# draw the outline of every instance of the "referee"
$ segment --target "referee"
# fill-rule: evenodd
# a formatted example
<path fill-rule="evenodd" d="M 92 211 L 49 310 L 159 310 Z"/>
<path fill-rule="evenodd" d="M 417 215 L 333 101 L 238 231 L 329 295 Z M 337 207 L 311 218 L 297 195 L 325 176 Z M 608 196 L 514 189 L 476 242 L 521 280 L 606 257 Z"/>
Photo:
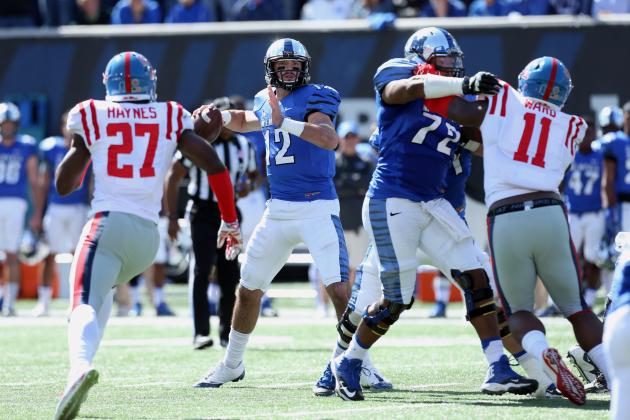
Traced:
<path fill-rule="evenodd" d="M 193 347 L 198 350 L 214 345 L 210 335 L 210 317 L 207 291 L 212 267 L 216 264 L 216 277 L 221 293 L 218 313 L 220 321 L 219 333 L 220 343 L 223 347 L 227 346 L 231 323 L 231 318 L 235 301 L 235 292 L 240 276 L 240 267 L 237 259 L 230 261 L 226 260 L 224 249 L 217 249 L 217 235 L 221 222 L 219 208 L 204 171 L 200 170 L 178 152 L 166 179 L 166 195 L 169 212 L 169 223 L 168 232 L 171 239 L 176 238 L 179 227 L 177 221 L 178 186 L 187 173 L 191 176 L 187 190 L 189 197 L 187 212 L 190 221 L 193 251 L 195 263 L 192 290 L 192 305 L 194 324 L 194 332 Z M 251 191 L 258 177 L 254 148 L 244 136 L 222 128 L 219 136 L 212 145 L 230 173 L 231 180 L 236 190 L 235 198 L 243 197 Z M 226 97 L 216 99 L 212 102 L 219 110 L 238 109 L 238 105 Z M 241 214 L 237 208 L 239 221 L 241 221 Z"/>

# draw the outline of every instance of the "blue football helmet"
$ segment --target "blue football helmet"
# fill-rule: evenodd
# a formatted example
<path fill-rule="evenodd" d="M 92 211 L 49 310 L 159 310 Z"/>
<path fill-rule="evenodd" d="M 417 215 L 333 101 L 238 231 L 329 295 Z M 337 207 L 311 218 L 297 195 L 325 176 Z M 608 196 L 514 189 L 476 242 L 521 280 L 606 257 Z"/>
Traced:
<path fill-rule="evenodd" d="M 288 38 L 283 38 L 272 43 L 269 47 L 264 57 L 265 75 L 266 83 L 272 86 L 285 89 L 289 91 L 306 84 L 310 83 L 310 67 L 311 59 L 304 45 L 296 40 Z M 282 74 L 279 75 L 274 69 L 274 63 L 281 60 L 295 60 L 302 63 L 302 67 L 294 81 L 285 81 Z M 292 72 L 293 70 L 286 70 Z"/>
<path fill-rule="evenodd" d="M 103 83 L 106 88 L 106 99 L 113 102 L 136 101 L 155 101 L 157 96 L 156 91 L 156 82 L 157 80 L 156 71 L 148 60 L 142 55 L 136 52 L 128 51 L 117 54 L 109 61 L 103 74 Z"/>
<path fill-rule="evenodd" d="M 428 27 L 416 31 L 406 42 L 404 49 L 405 58 L 414 61 L 424 64 L 431 64 L 441 73 L 447 76 L 460 77 L 464 77 L 464 67 L 463 62 L 464 54 L 453 36 L 447 31 L 441 28 L 433 27 Z M 454 61 L 447 67 L 439 64 L 435 62 L 435 57 L 452 57 Z"/>
<path fill-rule="evenodd" d="M 11 121 L 15 123 L 18 123 L 20 119 L 20 112 L 18 107 L 14 104 L 10 102 L 0 103 L 0 124 L 6 121 Z"/>
<path fill-rule="evenodd" d="M 570 74 L 568 70 L 561 61 L 553 57 L 546 56 L 535 59 L 526 65 L 518 77 L 518 87 L 520 92 L 526 97 L 542 100 L 557 106 L 563 107 L 573 87 Z"/>
<path fill-rule="evenodd" d="M 615 127 L 619 130 L 623 128 L 623 113 L 622 109 L 616 106 L 606 106 L 599 112 L 598 117 L 598 122 L 600 127 L 607 127 L 611 126 Z"/>

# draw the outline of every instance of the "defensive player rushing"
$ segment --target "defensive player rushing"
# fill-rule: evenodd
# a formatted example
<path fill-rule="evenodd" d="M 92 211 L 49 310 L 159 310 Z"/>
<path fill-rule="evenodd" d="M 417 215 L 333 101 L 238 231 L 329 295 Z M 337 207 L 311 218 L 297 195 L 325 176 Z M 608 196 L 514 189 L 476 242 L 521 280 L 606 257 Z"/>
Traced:
<path fill-rule="evenodd" d="M 630 346 L 630 232 L 620 232 L 616 238 L 616 245 L 621 254 L 618 259 L 614 277 L 613 287 L 611 291 L 612 301 L 606 320 L 603 341 L 608 367 L 610 372 L 611 396 L 610 415 L 613 420 L 627 419 L 630 408 L 630 366 L 630 354 L 628 350 Z"/>
<path fill-rule="evenodd" d="M 47 202 L 46 212 L 43 218 L 43 227 L 47 241 L 50 247 L 50 254 L 45 258 L 41 284 L 38 288 L 38 302 L 33 311 L 33 317 L 48 316 L 52 292 L 52 283 L 56 268 L 55 256 L 59 253 L 66 252 L 73 252 L 80 236 L 88 215 L 90 176 L 89 171 L 84 181 L 78 190 L 64 197 L 57 192 L 54 184 L 55 170 L 69 149 L 72 139 L 72 134 L 66 127 L 68 112 L 64 112 L 61 119 L 61 136 L 48 137 L 40 142 L 40 164 L 38 188 L 41 203 Z"/>
<path fill-rule="evenodd" d="M 560 61 L 552 57 L 541 57 L 530 62 L 519 75 L 519 91 L 515 90 L 506 83 L 502 83 L 502 92 L 480 107 L 455 98 L 449 105 L 448 116 L 463 125 L 480 127 L 484 141 L 484 162 L 486 201 L 488 208 L 488 229 L 498 291 L 509 320 L 510 329 L 528 353 L 538 358 L 546 364 L 560 391 L 575 404 L 585 404 L 585 394 L 583 385 L 564 364 L 557 350 L 549 347 L 544 332 L 544 326 L 533 313 L 534 291 L 537 275 L 542 280 L 557 306 L 572 325 L 578 342 L 607 377 L 602 344 L 602 324 L 582 299 L 580 276 L 563 203 L 558 194 L 558 187 L 586 130 L 586 125 L 582 118 L 560 112 L 572 88 L 570 73 Z M 514 246 L 514 238 L 519 238 L 519 246 Z"/>
<path fill-rule="evenodd" d="M 467 94 L 495 94 L 499 89 L 498 81 L 492 74 L 481 72 L 472 77 L 463 77 L 463 55 L 454 39 L 447 31 L 437 28 L 425 28 L 415 33 L 404 46 L 408 58 L 389 60 L 378 69 L 374 78 L 377 104 L 377 119 L 380 138 L 378 163 L 363 208 L 363 222 L 372 242 L 370 250 L 377 262 L 383 297 L 367 307 L 355 333 L 346 332 L 346 340 L 352 339 L 347 350 L 331 362 L 336 393 L 344 400 L 363 400 L 359 378 L 362 362 L 367 351 L 397 320 L 401 312 L 412 304 L 417 265 L 416 248 L 420 248 L 442 272 L 447 273 L 464 291 L 468 318 L 477 331 L 490 366 L 482 390 L 489 393 L 532 393 L 537 387 L 537 382 L 520 376 L 511 370 L 500 339 L 492 291 L 470 231 L 453 207 L 444 198 L 447 173 L 453 162 L 454 150 L 461 137 L 459 127 L 436 114 L 424 110 L 424 99 Z M 429 63 L 448 77 L 431 74 L 413 76 L 418 61 Z"/>
<path fill-rule="evenodd" d="M 17 106 L 12 103 L 0 103 L 0 250 L 6 254 L 5 266 L 8 270 L 8 283 L 4 291 L 0 288 L 0 313 L 3 308 L 5 316 L 16 316 L 14 305 L 19 291 L 20 279 L 20 268 L 18 260 L 18 251 L 22 237 L 28 202 L 29 188 L 31 192 L 37 191 L 37 149 L 35 141 L 31 136 L 18 134 L 20 112 Z M 42 203 L 38 200 L 39 194 L 32 194 L 34 199 L 34 214 L 30 222 L 31 228 L 35 231 L 39 231 L 41 224 Z"/>
<path fill-rule="evenodd" d="M 79 103 L 70 112 L 67 125 L 73 136 L 71 148 L 58 168 L 55 182 L 59 194 L 66 195 L 80 187 L 84 172 L 91 158 L 95 180 L 94 197 L 92 201 L 92 217 L 84 227 L 71 268 L 71 308 L 68 337 L 70 368 L 67 386 L 57 408 L 55 419 L 70 419 L 75 417 L 89 390 L 98 380 L 98 373 L 92 366 L 92 361 L 101 339 L 111 308 L 114 286 L 126 282 L 144 270 L 153 262 L 158 246 L 157 224 L 166 173 L 177 149 L 208 173 L 208 180 L 219 201 L 223 220 L 220 236 L 229 244 L 226 252 L 237 254 L 240 246 L 240 233 L 234 205 L 233 189 L 227 171 L 210 145 L 194 133 L 191 116 L 180 104 L 173 102 L 156 102 L 156 73 L 145 57 L 135 52 L 124 52 L 112 57 L 103 74 L 107 100 L 89 100 Z"/>
<path fill-rule="evenodd" d="M 322 280 L 340 318 L 348 301 L 348 257 L 339 216 L 339 205 L 333 182 L 335 167 L 334 150 L 340 141 L 333 127 L 340 101 L 339 93 L 331 87 L 309 83 L 311 59 L 305 47 L 298 41 L 291 39 L 280 39 L 270 45 L 264 57 L 265 76 L 268 86 L 255 96 L 253 111 L 222 111 L 225 126 L 235 132 L 245 132 L 263 129 L 267 148 L 267 171 L 271 196 L 264 214 L 248 243 L 241 271 L 241 279 L 225 358 L 194 386 L 199 387 L 218 387 L 227 382 L 241 380 L 245 373 L 243 357 L 247 341 L 257 322 L 261 298 L 275 276 L 287 260 L 294 246 L 304 242 L 321 273 Z"/>

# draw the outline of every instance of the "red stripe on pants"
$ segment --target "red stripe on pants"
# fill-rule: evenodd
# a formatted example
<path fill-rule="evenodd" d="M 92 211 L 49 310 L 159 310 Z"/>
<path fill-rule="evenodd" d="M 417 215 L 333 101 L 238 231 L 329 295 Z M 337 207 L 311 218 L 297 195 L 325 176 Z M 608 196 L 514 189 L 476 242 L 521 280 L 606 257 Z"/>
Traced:
<path fill-rule="evenodd" d="M 72 300 L 72 310 L 81 303 L 81 297 L 83 290 L 83 280 L 85 275 L 91 275 L 91 273 L 86 273 L 86 262 L 90 247 L 95 238 L 95 235 L 97 231 L 103 214 L 99 212 L 94 217 L 91 222 L 90 230 L 84 239 L 79 253 L 75 271 L 75 276 L 73 280 L 74 286 Z"/>

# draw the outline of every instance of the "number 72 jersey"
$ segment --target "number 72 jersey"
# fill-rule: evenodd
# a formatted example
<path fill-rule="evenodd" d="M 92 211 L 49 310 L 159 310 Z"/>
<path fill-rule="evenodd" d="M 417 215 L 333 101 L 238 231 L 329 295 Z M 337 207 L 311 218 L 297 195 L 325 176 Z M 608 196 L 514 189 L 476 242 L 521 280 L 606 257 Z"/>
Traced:
<path fill-rule="evenodd" d="M 564 113 L 558 108 L 540 101 L 524 97 L 505 82 L 501 91 L 491 98 L 481 128 L 484 146 L 484 185 L 486 197 L 486 206 L 490 206 L 495 202 L 504 198 L 537 191 L 557 192 L 566 170 L 573 160 L 578 146 L 585 134 L 587 126 L 582 118 Z"/>
<path fill-rule="evenodd" d="M 67 127 L 73 133 L 81 136 L 91 154 L 95 184 L 92 204 L 92 212 L 107 211 L 118 211 L 132 214 L 157 222 L 161 204 L 164 180 L 173 158 L 179 137 L 184 130 L 194 129 L 190 113 L 176 102 L 124 103 L 95 100 L 89 100 L 80 103 L 71 110 L 68 116 Z"/>

